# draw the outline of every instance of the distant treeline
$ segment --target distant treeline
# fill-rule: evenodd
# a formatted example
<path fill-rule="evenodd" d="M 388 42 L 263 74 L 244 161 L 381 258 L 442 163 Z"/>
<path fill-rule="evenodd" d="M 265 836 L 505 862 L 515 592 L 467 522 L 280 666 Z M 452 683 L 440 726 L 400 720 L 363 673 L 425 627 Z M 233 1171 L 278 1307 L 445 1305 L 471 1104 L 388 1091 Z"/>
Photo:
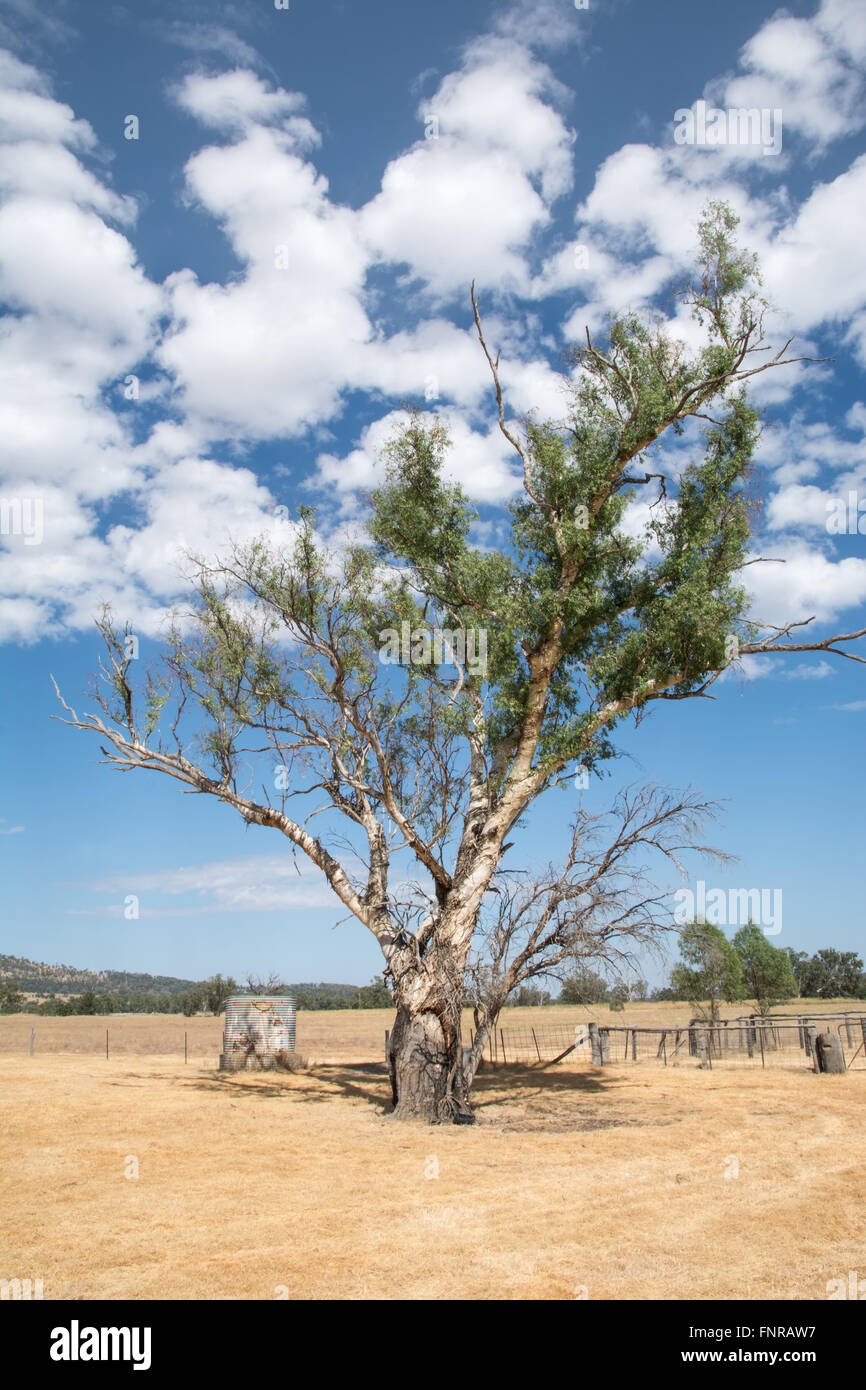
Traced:
<path fill-rule="evenodd" d="M 290 987 L 290 992 L 295 993 L 297 1009 L 323 1010 L 357 1008 L 366 1009 L 388 1008 L 394 1005 L 393 996 L 380 977 L 374 977 L 370 984 L 363 986 L 303 983 Z"/>
<path fill-rule="evenodd" d="M 694 1002 L 694 980 L 686 977 L 689 973 L 675 967 L 667 984 L 650 991 L 646 981 L 638 980 L 627 985 L 621 982 L 612 983 L 590 969 L 577 970 L 562 981 L 560 994 L 554 998 L 543 988 L 524 985 L 507 999 L 507 1006 L 542 1006 L 550 1004 L 589 1005 L 607 1003 L 614 1009 L 621 1008 L 629 1001 L 676 1002 Z M 861 958 L 855 953 L 825 948 L 811 955 L 788 948 L 771 950 L 765 937 L 765 953 L 780 957 L 790 980 L 777 987 L 777 981 L 770 981 L 770 992 L 780 1000 L 788 998 L 837 998 L 866 999 L 866 976 Z M 756 991 L 745 980 L 742 991 L 732 997 L 752 998 Z"/>
<path fill-rule="evenodd" d="M 218 975 L 196 983 L 167 977 L 106 972 L 104 976 L 69 970 L 69 974 L 91 979 L 113 978 L 171 983 L 172 989 L 138 989 L 128 987 L 100 990 L 89 987 L 73 992 L 57 989 L 70 997 L 25 1001 L 24 993 L 34 992 L 31 975 L 25 971 L 23 978 L 0 978 L 0 1013 L 26 1013 L 47 1016 L 172 1013 L 220 1015 L 230 994 L 243 991 L 233 978 Z M 508 998 L 507 1006 L 582 1005 L 607 1004 L 614 1009 L 623 1008 L 628 1001 L 694 1001 L 695 991 L 694 973 L 675 967 L 667 984 L 651 991 L 645 980 L 612 983 L 591 969 L 579 969 L 563 980 L 557 997 L 542 988 L 524 985 Z M 770 981 L 769 993 L 779 1000 L 790 998 L 846 998 L 866 1000 L 866 976 L 860 956 L 827 947 L 813 954 L 772 948 L 765 941 L 764 950 L 777 959 L 775 974 L 783 965 L 789 984 Z M 271 985 L 265 992 L 294 993 L 298 1010 L 380 1009 L 393 1007 L 393 996 L 379 976 L 364 986 L 326 982 Z M 20 959 L 0 955 L 0 976 L 6 964 Z M 759 997 L 754 987 L 731 997 Z M 48 972 L 68 969 L 64 967 L 40 967 Z M 39 980 L 44 991 L 47 977 L 41 976 Z"/>
<path fill-rule="evenodd" d="M 105 1015 L 119 1013 L 143 1014 L 180 1012 L 187 1016 L 206 1014 L 217 1016 L 224 1011 L 226 1001 L 231 994 L 243 991 L 231 977 L 223 979 L 219 974 L 208 980 L 193 983 L 183 992 L 164 992 L 132 990 L 115 990 L 99 992 L 89 988 L 74 997 L 25 1001 L 22 982 L 8 980 L 0 982 L 0 1013 L 25 1013 L 43 1016 Z M 297 1009 L 362 1009 L 387 1008 L 393 1005 L 392 995 L 381 979 L 374 979 L 368 986 L 322 983 L 307 983 L 279 986 L 274 992 L 295 994 Z"/>
<path fill-rule="evenodd" d="M 854 953 L 825 948 L 811 955 L 788 948 L 775 948 L 771 952 L 766 944 L 764 950 L 786 959 L 793 985 L 778 991 L 778 999 L 810 998 L 866 1000 L 866 975 L 861 957 Z M 656 990 L 650 997 L 656 1001 L 689 999 L 691 994 L 682 972 L 675 969 L 667 986 Z M 738 997 L 754 997 L 755 989 L 749 991 L 744 982 L 744 992 Z"/>

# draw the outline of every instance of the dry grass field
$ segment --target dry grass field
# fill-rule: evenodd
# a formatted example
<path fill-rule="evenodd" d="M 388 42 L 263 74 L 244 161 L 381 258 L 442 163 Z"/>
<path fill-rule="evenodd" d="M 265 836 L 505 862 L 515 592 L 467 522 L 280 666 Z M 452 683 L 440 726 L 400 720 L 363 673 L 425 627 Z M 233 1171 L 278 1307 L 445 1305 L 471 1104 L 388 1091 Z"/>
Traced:
<path fill-rule="evenodd" d="M 109 1059 L 80 1051 L 87 1028 L 104 1039 L 104 1026 L 87 1019 L 37 1020 L 37 1054 L 26 1055 L 31 1019 L 0 1018 L 0 1128 L 3 1277 L 43 1278 L 45 1299 L 489 1298 L 494 1299 L 824 1299 L 828 1280 L 866 1271 L 866 1173 L 863 1158 L 866 1071 L 819 1078 L 808 1071 L 702 1072 L 696 1066 L 593 1069 L 584 1063 L 541 1071 L 515 1066 L 483 1072 L 476 1083 L 476 1127 L 396 1125 L 388 1118 L 388 1087 L 381 1059 L 386 1013 L 301 1014 L 298 1045 L 313 1061 L 304 1074 L 219 1074 L 215 1068 L 220 1024 L 213 1020 L 111 1018 L 107 1023 L 119 1046 Z M 203 1050 L 186 1065 L 175 1055 L 156 1055 L 185 1026 Z M 48 1024 L 57 1025 L 56 1052 L 47 1052 Z M 676 1006 L 665 1006 L 667 1023 L 677 1023 Z"/>
<path fill-rule="evenodd" d="M 106 1017 L 36 1017 L 24 1014 L 0 1016 L 0 1053 L 27 1054 L 31 1028 L 35 1029 L 35 1054 L 59 1052 L 104 1055 L 106 1028 L 109 1033 L 110 1055 L 183 1057 L 185 1031 L 190 1058 L 216 1061 L 221 1049 L 222 1019 L 176 1015 L 113 1015 Z M 299 1011 L 297 1026 L 297 1048 L 314 1061 L 384 1060 L 384 1033 L 393 1023 L 393 1010 Z M 595 1020 L 606 1026 L 685 1027 L 694 1011 L 688 1003 L 631 1003 L 621 1012 L 611 1011 L 607 1005 L 507 1009 L 500 1020 L 504 1029 L 556 1026 L 570 1028 Z M 778 1011 L 792 1014 L 827 1011 L 866 1011 L 866 1004 L 849 1000 L 800 1000 Z M 751 1011 L 751 1004 L 723 1005 L 721 1016 L 731 1018 Z M 471 1012 L 464 1015 L 464 1028 L 467 1038 L 472 1022 Z"/>

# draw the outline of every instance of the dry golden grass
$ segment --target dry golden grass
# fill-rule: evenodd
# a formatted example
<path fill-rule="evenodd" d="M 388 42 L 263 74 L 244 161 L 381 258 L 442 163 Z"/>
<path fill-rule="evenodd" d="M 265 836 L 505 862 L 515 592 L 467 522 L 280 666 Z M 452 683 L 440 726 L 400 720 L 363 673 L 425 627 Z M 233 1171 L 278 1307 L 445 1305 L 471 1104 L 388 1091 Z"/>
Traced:
<path fill-rule="evenodd" d="M 43 1278 L 45 1298 L 272 1299 L 285 1290 L 290 1298 L 575 1298 L 584 1288 L 591 1299 L 825 1298 L 828 1280 L 866 1266 L 866 1181 L 862 1161 L 865 1072 L 819 1077 L 807 1072 L 702 1072 L 690 1063 L 674 1069 L 559 1067 L 543 1072 L 516 1067 L 482 1073 L 476 1084 L 477 1127 L 398 1125 L 388 1117 L 388 1085 L 380 1059 L 386 1015 L 305 1015 L 300 1047 L 315 1059 L 314 1020 L 330 1052 L 343 1024 L 363 1061 L 320 1063 L 307 1073 L 218 1074 L 214 1063 L 154 1057 L 10 1054 L 0 1057 L 4 1277 Z M 134 1155 L 139 1177 L 124 1176 Z"/>
<path fill-rule="evenodd" d="M 106 1033 L 108 1029 L 110 1056 L 183 1056 L 186 1031 L 189 1057 L 217 1062 L 221 1048 L 224 1019 L 209 1017 L 185 1018 L 181 1015 L 142 1015 L 120 1014 L 103 1017 L 41 1017 L 19 1014 L 0 1017 L 0 1053 L 27 1054 L 31 1028 L 35 1028 L 35 1055 L 63 1052 L 104 1056 Z M 298 1048 L 307 1055 L 320 1058 L 347 1059 L 384 1058 L 384 1034 L 393 1024 L 394 1010 L 368 1011 L 344 1010 L 298 1013 Z"/>
<path fill-rule="evenodd" d="M 96 1055 L 104 1054 L 106 1027 L 109 1032 L 110 1055 L 183 1057 L 186 1031 L 189 1057 L 216 1061 L 221 1049 L 223 1020 L 205 1017 L 185 1018 L 181 1015 L 113 1015 L 105 1017 L 39 1017 L 23 1014 L 0 1016 L 0 1053 L 27 1054 L 31 1027 L 35 1029 L 35 1054 L 62 1052 Z M 384 1034 L 393 1025 L 393 1010 L 344 1010 L 336 1011 L 299 1011 L 297 1018 L 297 1047 L 312 1058 L 327 1061 L 384 1059 Z M 608 1005 L 505 1009 L 500 1021 L 507 1037 L 509 1029 L 564 1027 L 570 1029 L 594 1020 L 606 1026 L 670 1027 L 685 1026 L 694 1012 L 688 1003 L 631 1003 L 621 1012 L 610 1011 Z M 866 1011 L 866 1004 L 856 1000 L 799 1000 L 780 1011 L 788 1013 Z M 752 1004 L 723 1005 L 720 1015 L 730 1018 L 752 1011 Z M 466 1038 L 472 1025 L 471 1011 L 463 1015 Z"/>

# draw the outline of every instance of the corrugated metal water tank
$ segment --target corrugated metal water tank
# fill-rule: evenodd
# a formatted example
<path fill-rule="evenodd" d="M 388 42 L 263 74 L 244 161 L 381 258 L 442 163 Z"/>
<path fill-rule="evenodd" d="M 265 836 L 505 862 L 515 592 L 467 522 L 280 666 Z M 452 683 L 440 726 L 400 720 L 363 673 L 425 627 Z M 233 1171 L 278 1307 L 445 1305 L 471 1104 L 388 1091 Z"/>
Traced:
<path fill-rule="evenodd" d="M 265 1069 L 275 1066 L 281 1054 L 294 1051 L 296 1031 L 296 1001 L 294 995 L 234 995 L 229 998 L 226 1005 L 223 1047 L 219 1065 L 221 1070 L 254 1069 Z"/>

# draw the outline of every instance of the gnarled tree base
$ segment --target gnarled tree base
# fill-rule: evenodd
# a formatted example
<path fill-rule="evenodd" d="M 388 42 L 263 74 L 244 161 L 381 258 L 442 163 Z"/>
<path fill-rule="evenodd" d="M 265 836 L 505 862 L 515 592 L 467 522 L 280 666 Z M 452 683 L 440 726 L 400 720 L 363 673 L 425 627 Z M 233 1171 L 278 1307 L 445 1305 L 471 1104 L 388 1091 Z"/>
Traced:
<path fill-rule="evenodd" d="M 475 1123 L 469 1104 L 462 1071 L 462 1047 L 459 1029 L 445 1026 L 440 1015 L 430 1010 L 414 1015 L 400 1007 L 391 1036 L 389 1062 L 395 1119 L 421 1119 L 428 1123 Z"/>

